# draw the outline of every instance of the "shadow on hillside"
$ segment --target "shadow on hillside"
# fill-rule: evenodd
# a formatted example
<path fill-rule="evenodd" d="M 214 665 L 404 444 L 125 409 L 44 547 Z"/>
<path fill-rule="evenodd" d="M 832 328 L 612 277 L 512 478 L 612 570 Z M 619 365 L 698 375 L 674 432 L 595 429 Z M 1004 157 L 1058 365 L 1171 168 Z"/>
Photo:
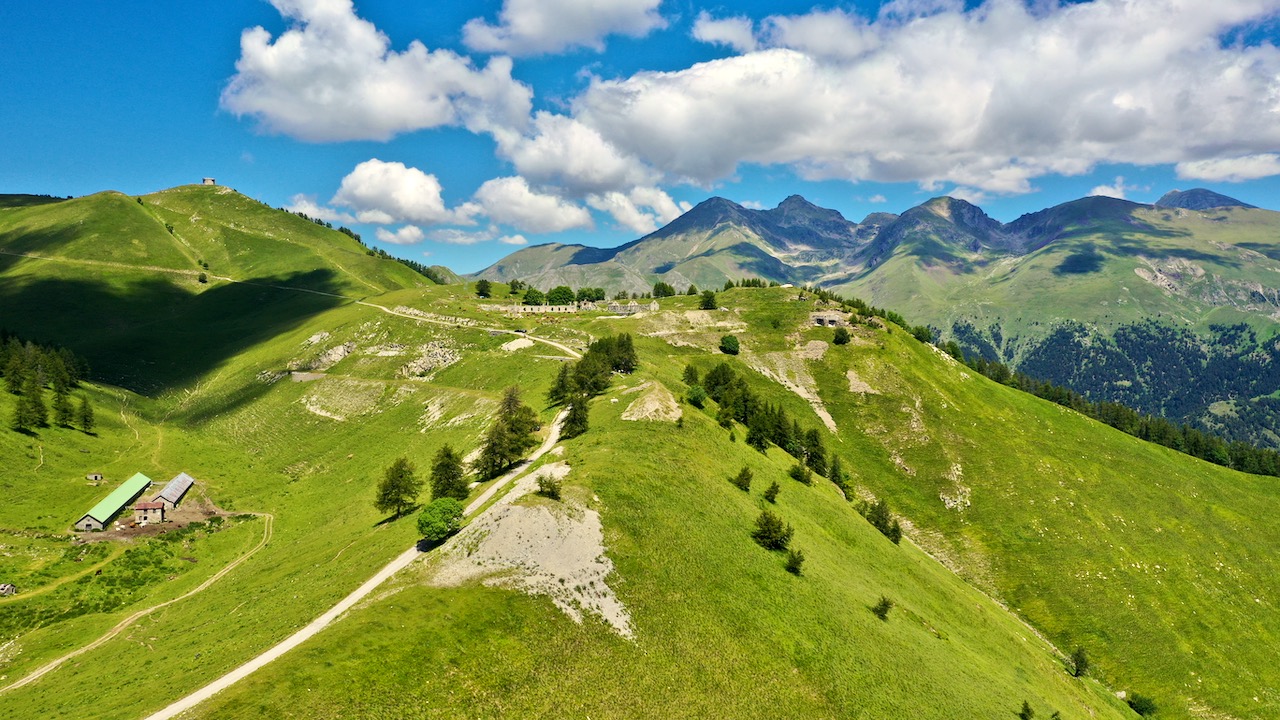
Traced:
<path fill-rule="evenodd" d="M 1268 243 L 1250 242 L 1235 243 L 1238 247 L 1257 252 L 1273 260 L 1280 260 L 1280 245 Z"/>
<path fill-rule="evenodd" d="M 73 225 L 64 226 L 55 229 L 47 228 L 32 229 L 24 224 L 5 232 L 0 232 L 0 248 L 5 254 L 0 254 L 0 274 L 21 262 L 41 262 L 22 257 L 21 255 L 34 252 L 39 255 L 56 255 L 58 250 L 79 238 L 80 229 Z"/>
<path fill-rule="evenodd" d="M 236 355 L 293 328 L 317 314 L 350 301 L 342 298 L 297 291 L 289 286 L 336 293 L 334 271 L 316 270 L 284 276 L 254 278 L 252 284 L 232 283 L 215 286 L 196 294 L 165 279 L 150 278 L 131 281 L 48 278 L 20 281 L 9 280 L 0 285 L 0 324 L 29 340 L 64 345 L 89 360 L 92 377 L 142 394 L 153 395 L 194 382 Z"/>
<path fill-rule="evenodd" d="M 15 208 L 20 208 L 64 202 L 64 198 L 45 195 L 13 194 L 0 194 L 0 209 Z"/>

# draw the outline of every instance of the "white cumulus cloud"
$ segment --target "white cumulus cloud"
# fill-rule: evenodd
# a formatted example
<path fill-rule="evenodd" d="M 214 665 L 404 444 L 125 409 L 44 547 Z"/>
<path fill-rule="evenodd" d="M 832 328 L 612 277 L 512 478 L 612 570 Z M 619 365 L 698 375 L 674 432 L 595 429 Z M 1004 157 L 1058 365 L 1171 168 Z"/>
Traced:
<path fill-rule="evenodd" d="M 449 125 L 462 125 L 475 132 L 499 126 L 520 127 L 527 120 L 531 106 L 532 90 L 511 78 L 511 59 L 496 56 L 483 68 L 474 67 L 469 59 L 447 50 L 430 50 L 419 41 L 412 41 L 403 52 L 392 51 L 389 38 L 369 22 L 357 16 L 350 0 L 272 0 L 274 7 L 293 24 L 276 39 L 261 26 L 245 30 L 241 37 L 241 52 L 234 75 L 221 95 L 221 106 L 237 115 L 255 117 L 264 129 L 309 141 L 386 140 L 405 132 Z"/>
<path fill-rule="evenodd" d="M 355 217 L 359 222 L 385 224 L 407 222 L 428 225 L 468 221 L 467 211 L 457 212 L 447 209 L 441 194 L 441 184 L 435 176 L 399 162 L 386 162 L 375 158 L 360 163 L 343 179 L 330 204 L 353 209 Z"/>
<path fill-rule="evenodd" d="M 381 227 L 375 229 L 375 235 L 380 241 L 392 244 L 404 245 L 418 243 L 425 239 L 425 235 L 421 228 L 411 225 L 406 225 L 394 231 Z"/>
<path fill-rule="evenodd" d="M 1240 157 L 1223 158 L 1183 162 L 1178 164 L 1176 170 L 1180 178 L 1225 182 L 1239 182 L 1273 176 L 1280 175 L 1280 155 L 1271 152 Z"/>
<path fill-rule="evenodd" d="M 632 155 L 621 151 L 602 137 L 598 131 L 567 116 L 538 112 L 533 121 L 531 134 L 526 135 L 514 132 L 500 132 L 496 134 L 499 154 L 512 162 L 518 174 L 539 184 L 555 184 L 574 196 L 624 189 L 655 182 L 660 175 Z"/>
<path fill-rule="evenodd" d="M 1249 45 L 1222 41 L 1233 29 L 1280 13 L 1279 0 L 1103 0 L 1070 4 L 993 0 L 966 11 L 957 1 L 900 0 L 877 18 L 866 19 L 839 10 L 766 18 L 755 24 L 757 50 L 668 72 L 647 71 L 619 79 L 597 79 L 571 103 L 573 120 L 593 130 L 613 150 L 669 177 L 709 184 L 733 176 L 740 164 L 786 165 L 805 178 L 915 182 L 930 190 L 951 184 L 975 192 L 1002 194 L 1030 192 L 1033 179 L 1049 174 L 1079 175 L 1102 163 L 1175 164 L 1188 177 L 1248 178 L 1273 173 L 1275 148 L 1280 147 L 1280 50 L 1269 44 Z M 727 43 L 724 27 L 707 17 L 699 22 L 704 37 Z M 734 46 L 750 47 L 740 35 Z"/>
<path fill-rule="evenodd" d="M 1089 193 L 1090 196 L 1102 196 L 1120 199 L 1126 199 L 1126 195 L 1127 191 L 1139 189 L 1132 185 L 1127 185 L 1123 176 L 1117 176 L 1113 185 L 1101 185 L 1093 188 Z"/>
<path fill-rule="evenodd" d="M 528 55 L 561 51 L 572 47 L 584 47 L 599 51 L 604 49 L 604 37 L 615 34 L 640 37 L 667 25 L 658 10 L 661 0 L 504 0 L 496 25 L 479 18 L 468 21 L 463 29 L 464 42 L 470 48 L 478 51 Z"/>
<path fill-rule="evenodd" d="M 503 236 L 498 238 L 498 242 L 505 244 L 518 246 L 528 244 L 528 240 L 523 235 L 517 234 Z"/>
<path fill-rule="evenodd" d="M 670 222 L 691 208 L 690 203 L 677 203 L 664 191 L 655 187 L 637 187 L 626 193 L 615 191 L 587 196 L 587 202 L 592 208 L 610 214 L 621 226 L 640 234 L 652 233 L 660 226 Z"/>
<path fill-rule="evenodd" d="M 557 232 L 572 229 L 593 227 L 592 219 L 588 210 L 554 195 L 534 191 L 523 177 L 515 176 L 492 179 L 486 182 L 475 192 L 475 202 L 492 221 L 514 227 L 524 232 L 537 233 Z"/>
<path fill-rule="evenodd" d="M 696 19 L 692 31 L 692 36 L 702 42 L 727 46 L 739 52 L 749 52 L 755 50 L 758 44 L 754 34 L 754 22 L 748 17 L 737 17 L 717 19 L 711 17 L 707 12 L 702 11 Z"/>

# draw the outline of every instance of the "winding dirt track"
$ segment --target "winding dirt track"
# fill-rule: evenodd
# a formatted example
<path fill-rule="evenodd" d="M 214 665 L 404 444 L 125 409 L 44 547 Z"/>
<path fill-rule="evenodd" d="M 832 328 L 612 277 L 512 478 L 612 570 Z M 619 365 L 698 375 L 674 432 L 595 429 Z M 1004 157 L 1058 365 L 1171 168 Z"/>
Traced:
<path fill-rule="evenodd" d="M 19 680 L 1 689 L 0 693 L 19 688 L 34 682 L 73 658 L 99 647 L 115 637 L 140 619 L 158 610 L 191 597 L 205 590 L 247 560 L 265 546 L 271 538 L 274 517 L 268 513 L 249 513 L 266 518 L 262 540 L 251 550 L 213 575 L 195 588 L 180 596 L 136 612 L 122 620 L 110 630 L 96 640 L 62 656 L 46 664 Z"/>
<path fill-rule="evenodd" d="M 273 647 L 209 684 L 147 717 L 146 720 L 169 720 L 207 700 L 308 640 L 336 620 L 385 581 L 410 564 L 422 554 L 416 544 L 390 562 L 354 591 L 310 623 Z M 567 413 L 562 411 L 555 419 L 542 445 L 514 469 L 501 477 L 464 509 L 465 514 L 470 516 L 485 506 L 499 490 L 524 474 L 531 464 L 551 449 L 559 439 L 561 427 Z"/>

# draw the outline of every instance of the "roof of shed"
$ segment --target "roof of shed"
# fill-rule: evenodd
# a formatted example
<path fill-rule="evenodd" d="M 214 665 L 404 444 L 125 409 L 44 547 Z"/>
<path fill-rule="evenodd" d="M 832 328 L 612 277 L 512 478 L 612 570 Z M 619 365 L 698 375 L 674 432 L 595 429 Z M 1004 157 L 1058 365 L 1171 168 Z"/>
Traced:
<path fill-rule="evenodd" d="M 155 499 L 163 499 L 176 504 L 194 483 L 195 479 L 186 473 L 181 472 L 171 480 L 161 492 L 156 495 Z"/>
<path fill-rule="evenodd" d="M 104 524 L 122 508 L 150 485 L 152 480 L 141 473 L 137 473 L 124 482 L 105 498 L 94 506 L 86 515 Z"/>

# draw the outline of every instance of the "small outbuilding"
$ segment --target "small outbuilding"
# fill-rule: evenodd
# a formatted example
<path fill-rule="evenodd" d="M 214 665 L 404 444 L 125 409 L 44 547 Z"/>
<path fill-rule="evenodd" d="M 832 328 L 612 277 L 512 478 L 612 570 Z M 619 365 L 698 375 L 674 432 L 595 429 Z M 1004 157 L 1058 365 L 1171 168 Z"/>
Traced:
<path fill-rule="evenodd" d="M 17 590 L 16 586 L 12 584 L 8 583 L 0 584 L 0 596 L 10 596 L 16 594 Z"/>
<path fill-rule="evenodd" d="M 811 322 L 816 326 L 843 327 L 849 325 L 845 314 L 837 311 L 822 311 L 810 313 Z"/>
<path fill-rule="evenodd" d="M 175 509 L 195 481 L 193 477 L 182 471 L 170 481 L 163 490 L 153 497 L 153 501 L 163 503 L 168 511 Z"/>
<path fill-rule="evenodd" d="M 137 473 L 123 483 L 105 498 L 98 503 L 75 523 L 75 528 L 80 531 L 103 530 L 112 519 L 127 505 L 131 503 L 149 487 L 152 481 L 146 476 L 141 473 Z"/>
<path fill-rule="evenodd" d="M 160 523 L 164 522 L 166 509 L 164 502 L 139 502 L 134 507 L 134 521 L 141 525 Z"/>
<path fill-rule="evenodd" d="M 86 475 L 86 480 L 95 482 L 104 480 L 103 474 L 98 472 L 92 472 L 87 474 Z"/>
<path fill-rule="evenodd" d="M 216 185 L 215 179 L 210 177 L 206 177 L 202 179 L 202 185 L 207 186 L 212 186 Z"/>

